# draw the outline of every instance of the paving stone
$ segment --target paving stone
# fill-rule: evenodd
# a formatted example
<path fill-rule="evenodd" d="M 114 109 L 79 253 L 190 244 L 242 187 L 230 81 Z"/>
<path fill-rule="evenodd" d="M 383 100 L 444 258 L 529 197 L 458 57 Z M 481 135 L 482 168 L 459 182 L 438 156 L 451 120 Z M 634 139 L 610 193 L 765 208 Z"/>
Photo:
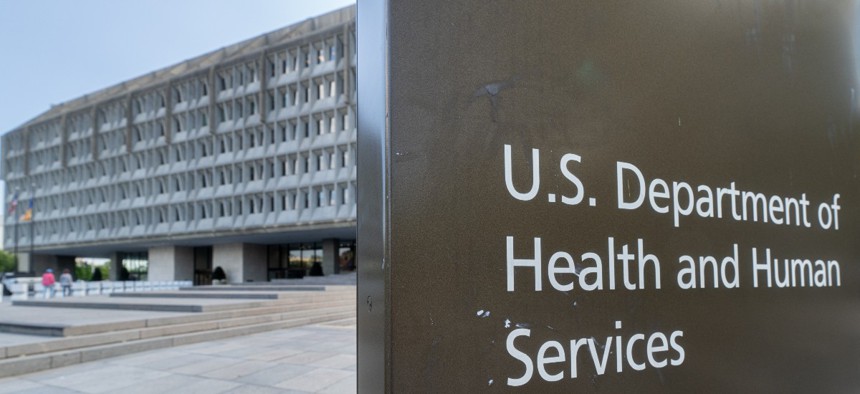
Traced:
<path fill-rule="evenodd" d="M 284 368 L 281 364 L 261 371 L 238 378 L 237 381 L 256 385 L 273 387 L 279 383 L 289 380 L 308 373 L 315 369 L 312 367 L 300 365 L 292 366 L 289 368 Z"/>
<path fill-rule="evenodd" d="M 327 388 L 344 379 L 356 374 L 346 371 L 334 369 L 317 368 L 303 375 L 298 376 L 292 379 L 277 384 L 275 387 L 294 390 L 313 392 L 317 392 Z"/>

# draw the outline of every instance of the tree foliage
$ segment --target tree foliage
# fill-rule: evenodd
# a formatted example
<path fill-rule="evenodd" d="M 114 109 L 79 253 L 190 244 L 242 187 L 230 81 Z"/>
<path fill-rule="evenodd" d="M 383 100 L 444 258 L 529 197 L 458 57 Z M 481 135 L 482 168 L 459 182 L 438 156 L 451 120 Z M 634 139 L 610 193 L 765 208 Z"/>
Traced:
<path fill-rule="evenodd" d="M 0 250 L 0 272 L 13 272 L 17 271 L 15 262 L 14 255 L 5 251 Z"/>

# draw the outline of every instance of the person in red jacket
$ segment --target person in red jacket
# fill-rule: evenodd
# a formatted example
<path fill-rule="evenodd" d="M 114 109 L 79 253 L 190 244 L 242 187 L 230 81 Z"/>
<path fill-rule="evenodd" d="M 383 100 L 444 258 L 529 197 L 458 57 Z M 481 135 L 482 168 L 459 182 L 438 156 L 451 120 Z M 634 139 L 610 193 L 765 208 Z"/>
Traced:
<path fill-rule="evenodd" d="M 45 289 L 45 294 L 46 298 L 53 298 L 54 296 L 55 290 L 54 286 L 55 282 L 55 278 L 53 274 L 53 270 L 49 268 L 45 272 L 42 277 L 42 284 Z"/>

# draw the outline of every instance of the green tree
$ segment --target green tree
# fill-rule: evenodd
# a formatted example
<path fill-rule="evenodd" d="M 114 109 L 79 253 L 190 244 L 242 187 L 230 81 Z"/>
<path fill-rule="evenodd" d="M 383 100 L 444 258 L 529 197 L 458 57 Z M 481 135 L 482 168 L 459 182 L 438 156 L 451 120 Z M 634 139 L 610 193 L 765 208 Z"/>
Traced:
<path fill-rule="evenodd" d="M 83 264 L 79 264 L 75 266 L 75 270 L 74 277 L 77 280 L 81 280 L 88 281 L 91 279 L 93 271 L 92 267 L 88 264 L 84 263 Z"/>
<path fill-rule="evenodd" d="M 0 250 L 0 272 L 16 272 L 16 266 L 15 262 L 14 255 L 5 251 Z"/>

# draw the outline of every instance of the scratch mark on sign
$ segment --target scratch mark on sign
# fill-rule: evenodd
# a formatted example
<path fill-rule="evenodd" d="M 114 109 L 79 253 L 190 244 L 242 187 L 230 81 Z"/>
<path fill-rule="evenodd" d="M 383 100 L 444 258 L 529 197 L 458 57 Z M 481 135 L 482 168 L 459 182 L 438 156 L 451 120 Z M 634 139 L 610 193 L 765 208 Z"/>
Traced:
<path fill-rule="evenodd" d="M 504 328 L 510 328 L 511 326 L 511 321 L 509 319 L 505 319 L 504 326 Z"/>
<path fill-rule="evenodd" d="M 507 81 L 497 81 L 486 84 L 477 89 L 473 94 L 473 98 L 477 98 L 487 96 L 491 105 L 491 118 L 493 122 L 497 121 L 498 102 L 500 97 L 500 93 L 504 90 L 513 87 L 515 83 L 519 80 L 519 76 L 514 76 L 513 78 Z"/>
<path fill-rule="evenodd" d="M 477 317 L 482 318 L 488 318 L 490 315 L 490 311 L 479 310 L 476 315 Z"/>

